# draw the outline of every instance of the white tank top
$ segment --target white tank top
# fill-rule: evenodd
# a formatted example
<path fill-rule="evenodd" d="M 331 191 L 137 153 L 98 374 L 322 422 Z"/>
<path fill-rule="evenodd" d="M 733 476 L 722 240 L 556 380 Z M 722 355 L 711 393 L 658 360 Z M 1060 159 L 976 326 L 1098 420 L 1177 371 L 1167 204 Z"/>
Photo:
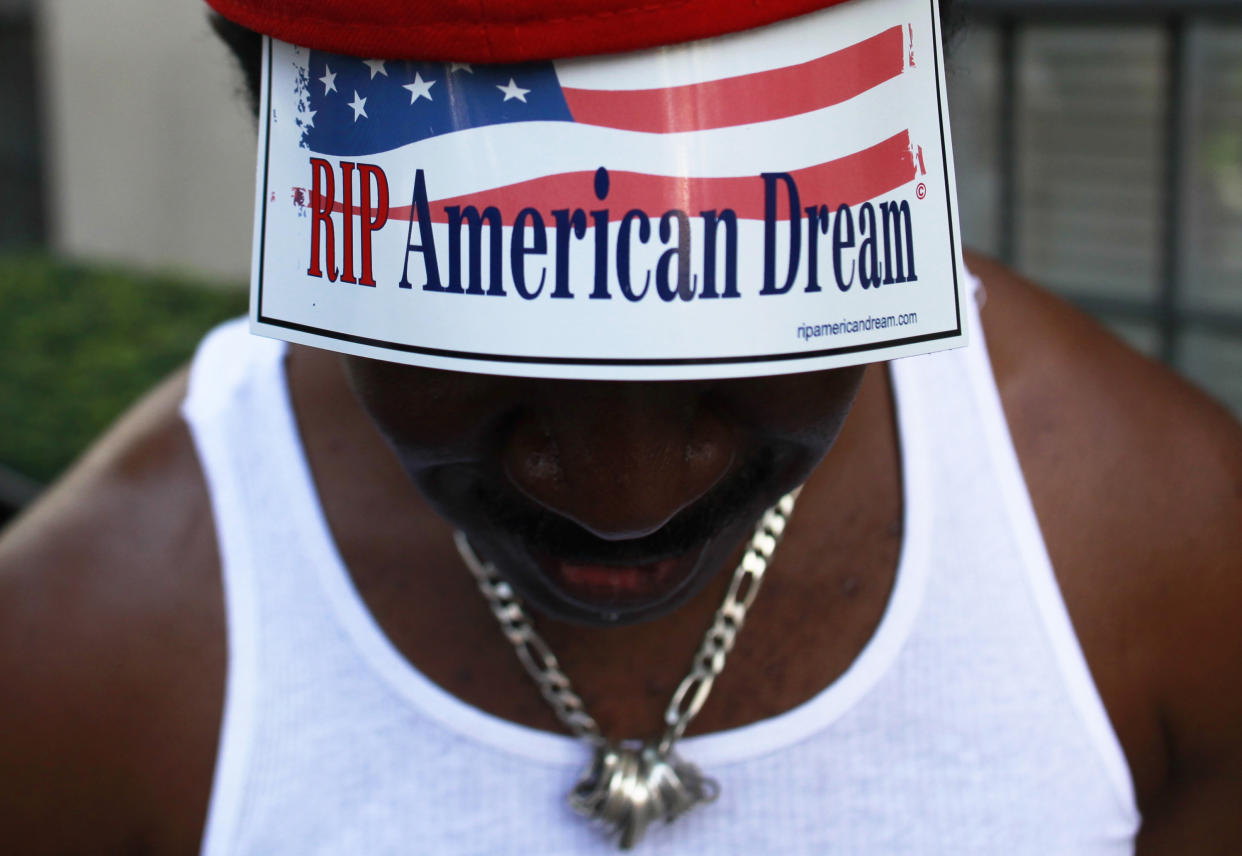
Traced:
<path fill-rule="evenodd" d="M 1019 468 L 981 337 L 969 349 L 892 364 L 904 480 L 904 542 L 890 603 L 873 637 L 847 672 L 814 699 L 780 716 L 731 731 L 685 739 L 679 750 L 719 781 L 721 798 L 667 826 L 653 827 L 638 848 L 642 854 L 898 854 L 1044 856 L 1131 854 L 1140 820 L 1127 765 L 1070 624 Z M 614 854 L 616 848 L 568 808 L 564 798 L 586 761 L 586 749 L 569 738 L 520 726 L 472 708 L 434 685 L 398 653 L 366 609 L 329 533 L 300 442 L 284 375 L 283 344 L 250 336 L 241 321 L 211 333 L 194 362 L 184 414 L 193 432 L 211 496 L 225 582 L 229 652 L 226 704 L 203 850 L 204 856 L 364 856 L 398 854 Z"/>

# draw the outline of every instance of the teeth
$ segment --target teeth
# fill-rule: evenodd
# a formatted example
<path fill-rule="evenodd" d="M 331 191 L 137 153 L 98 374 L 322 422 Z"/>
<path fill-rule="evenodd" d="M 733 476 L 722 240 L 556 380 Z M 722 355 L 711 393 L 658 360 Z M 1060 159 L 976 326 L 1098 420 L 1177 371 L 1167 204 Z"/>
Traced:
<path fill-rule="evenodd" d="M 691 563 L 688 556 L 672 559 L 666 559 L 637 566 L 621 567 L 559 561 L 553 563 L 554 574 L 566 587 L 592 592 L 598 595 L 625 596 L 644 596 L 660 591 L 669 585 L 681 570 L 688 568 Z"/>

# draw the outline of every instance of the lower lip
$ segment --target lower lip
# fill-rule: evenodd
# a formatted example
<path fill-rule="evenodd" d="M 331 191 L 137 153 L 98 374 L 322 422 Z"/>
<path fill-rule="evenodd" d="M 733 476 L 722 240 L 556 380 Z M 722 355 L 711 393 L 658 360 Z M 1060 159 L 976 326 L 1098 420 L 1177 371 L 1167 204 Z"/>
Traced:
<path fill-rule="evenodd" d="M 615 566 L 569 562 L 545 556 L 539 557 L 539 564 L 558 588 L 575 600 L 593 606 L 625 606 L 659 601 L 680 588 L 694 570 L 703 551 L 701 547 L 678 556 L 649 563 L 630 566 Z"/>

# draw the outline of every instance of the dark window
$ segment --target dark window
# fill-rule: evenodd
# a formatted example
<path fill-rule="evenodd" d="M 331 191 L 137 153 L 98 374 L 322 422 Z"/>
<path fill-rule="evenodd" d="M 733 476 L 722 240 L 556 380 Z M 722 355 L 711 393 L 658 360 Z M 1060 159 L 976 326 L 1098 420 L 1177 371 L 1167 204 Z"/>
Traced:
<path fill-rule="evenodd" d="M 0 198 L 5 201 L 0 207 L 0 248 L 40 244 L 46 239 L 43 175 L 41 116 L 37 83 L 38 60 L 35 37 L 34 4 L 28 0 L 0 0 L 0 106 L 0 178 Z"/>

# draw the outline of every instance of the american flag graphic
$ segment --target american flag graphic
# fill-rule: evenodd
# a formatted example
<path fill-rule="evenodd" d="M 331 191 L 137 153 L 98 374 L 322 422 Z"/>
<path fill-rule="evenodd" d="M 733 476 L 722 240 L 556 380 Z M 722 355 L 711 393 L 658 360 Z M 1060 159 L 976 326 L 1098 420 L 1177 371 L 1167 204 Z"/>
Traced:
<path fill-rule="evenodd" d="M 672 380 L 754 376 L 852 365 L 925 353 L 965 342 L 951 153 L 936 0 L 872 0 L 842 4 L 740 33 L 628 53 L 509 65 L 381 60 L 334 55 L 276 40 L 266 42 L 255 230 L 252 326 L 258 333 L 347 353 L 437 368 L 533 377 L 626 380 Z"/>
<path fill-rule="evenodd" d="M 611 173 L 609 207 L 656 212 L 675 207 L 691 212 L 731 207 L 741 219 L 763 219 L 761 171 L 788 171 L 806 198 L 830 205 L 862 203 L 901 187 L 919 175 L 923 155 L 901 123 L 878 136 L 867 113 L 879 109 L 872 93 L 901 77 L 914 61 L 908 26 L 893 26 L 854 44 L 809 60 L 681 85 L 620 89 L 581 84 L 571 61 L 499 65 L 368 60 L 310 51 L 307 57 L 297 122 L 304 147 L 314 154 L 382 163 L 402 150 L 405 164 L 418 151 L 417 163 L 455 162 L 469 166 L 428 175 L 433 221 L 445 222 L 447 206 L 497 206 L 509 224 L 521 208 L 532 204 L 544 209 L 591 204 L 595 171 L 603 164 Z M 826 110 L 838 110 L 839 140 L 820 140 Z M 391 220 L 410 220 L 411 206 L 394 205 L 388 213 Z M 804 118 L 816 116 L 818 134 L 802 134 Z"/>

